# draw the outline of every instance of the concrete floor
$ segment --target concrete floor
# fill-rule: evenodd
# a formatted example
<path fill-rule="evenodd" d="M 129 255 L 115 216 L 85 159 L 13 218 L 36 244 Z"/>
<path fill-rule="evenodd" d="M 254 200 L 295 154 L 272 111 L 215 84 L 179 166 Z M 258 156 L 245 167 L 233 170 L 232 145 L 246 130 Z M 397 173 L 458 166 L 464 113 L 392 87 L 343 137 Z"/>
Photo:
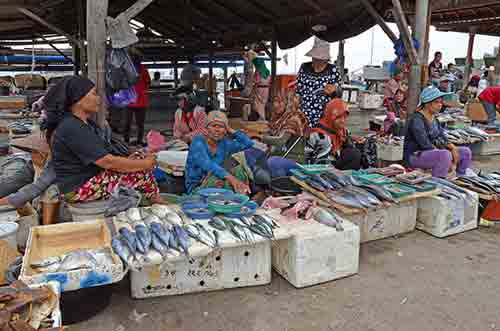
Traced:
<path fill-rule="evenodd" d="M 265 286 L 142 300 L 131 300 L 128 279 L 116 284 L 111 304 L 106 310 L 90 320 L 71 327 L 73 331 L 85 330 L 104 331 L 147 330 L 266 331 L 329 331 L 333 330 L 372 331 L 437 331 L 500 330 L 500 278 L 498 272 L 500 265 L 500 226 L 492 228 L 483 228 L 444 239 L 437 239 L 418 231 L 400 237 L 382 240 L 361 245 L 360 274 L 348 278 L 304 289 L 296 289 L 277 274 L 273 274 L 272 284 Z M 353 110 L 348 124 L 354 134 L 362 134 L 368 125 L 369 116 L 379 112 L 365 112 Z M 497 171 L 499 157 L 488 157 L 475 160 L 475 166 Z M 138 314 L 147 313 L 139 322 L 134 319 L 134 309 Z"/>
<path fill-rule="evenodd" d="M 275 273 L 271 285 L 264 286 L 141 300 L 131 300 L 127 281 L 117 284 L 109 307 L 93 319 L 71 327 L 72 331 L 86 330 L 103 331 L 146 330 L 267 331 L 295 331 L 326 330 L 379 331 L 494 330 L 500 329 L 500 280 L 498 273 L 500 267 L 500 227 L 473 231 L 445 239 L 437 239 L 418 231 L 401 237 L 382 240 L 362 245 L 359 275 L 303 289 L 296 289 Z M 137 323 L 132 317 L 134 311 L 149 314 Z"/>

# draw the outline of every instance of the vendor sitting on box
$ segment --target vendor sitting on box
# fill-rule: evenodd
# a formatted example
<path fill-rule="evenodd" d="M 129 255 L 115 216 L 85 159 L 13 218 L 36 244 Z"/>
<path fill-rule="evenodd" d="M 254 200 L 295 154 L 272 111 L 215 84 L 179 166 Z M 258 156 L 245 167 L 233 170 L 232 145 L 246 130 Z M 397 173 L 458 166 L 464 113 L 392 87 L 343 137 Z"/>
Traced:
<path fill-rule="evenodd" d="M 255 144 L 245 134 L 229 127 L 227 117 L 224 112 L 217 111 L 213 111 L 208 114 L 206 127 L 207 135 L 196 135 L 192 140 L 187 159 L 185 181 L 187 192 L 191 193 L 197 189 L 209 187 L 231 189 L 238 193 L 245 194 L 250 194 L 248 171 L 245 166 L 232 164 L 233 160 L 232 155 L 250 148 Z M 227 134 L 233 136 L 228 138 Z"/>
<path fill-rule="evenodd" d="M 115 156 L 111 154 L 111 149 L 97 132 L 95 123 L 89 119 L 98 112 L 101 100 L 97 93 L 93 83 L 88 79 L 77 76 L 72 76 L 64 78 L 48 92 L 46 99 L 47 105 L 47 118 L 44 128 L 47 132 L 48 137 L 52 136 L 51 150 L 56 174 L 56 183 L 65 200 L 71 203 L 86 202 L 109 198 L 116 188 L 120 185 L 132 188 L 138 191 L 153 203 L 163 203 L 157 184 L 151 171 L 156 165 L 156 160 L 154 156 L 149 155 L 142 159 L 138 159 Z"/>
<path fill-rule="evenodd" d="M 182 86 L 176 90 L 175 95 L 177 99 L 178 108 L 175 114 L 175 120 L 173 130 L 173 134 L 175 138 L 180 139 L 189 144 L 195 135 L 200 134 L 206 134 L 205 127 L 207 115 L 204 108 L 196 104 L 196 95 L 190 87 Z"/>
<path fill-rule="evenodd" d="M 443 130 L 436 118 L 434 116 L 440 112 L 443 102 L 443 98 L 447 93 L 440 92 L 437 88 L 431 87 L 426 87 L 420 95 L 420 102 L 416 112 L 408 119 L 407 130 L 404 143 L 404 160 L 405 166 L 412 168 L 431 169 L 434 177 L 446 177 L 450 171 L 456 170 L 457 175 L 464 175 L 466 171 L 471 165 L 471 150 L 466 147 L 458 147 L 448 142 Z"/>
<path fill-rule="evenodd" d="M 329 138 L 331 142 L 331 148 L 330 153 L 334 158 L 334 165 L 337 169 L 344 170 L 359 170 L 361 167 L 361 153 L 354 147 L 348 130 L 346 127 L 347 118 L 349 114 L 348 108 L 346 104 L 342 99 L 336 98 L 329 102 L 326 106 L 325 112 L 318 125 L 312 129 L 311 140 L 317 139 L 316 136 L 325 136 Z"/>

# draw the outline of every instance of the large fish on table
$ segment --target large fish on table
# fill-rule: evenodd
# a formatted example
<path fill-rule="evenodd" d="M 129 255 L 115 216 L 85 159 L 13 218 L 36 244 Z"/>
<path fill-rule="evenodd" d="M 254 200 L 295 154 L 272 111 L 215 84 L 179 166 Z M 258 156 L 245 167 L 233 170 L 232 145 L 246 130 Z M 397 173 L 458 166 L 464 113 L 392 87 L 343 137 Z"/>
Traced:
<path fill-rule="evenodd" d="M 176 224 L 174 225 L 173 226 L 173 233 L 174 233 L 180 248 L 185 255 L 190 259 L 189 250 L 190 245 L 191 247 L 191 242 L 189 236 L 185 230 L 180 225 Z"/>
<path fill-rule="evenodd" d="M 342 225 L 343 221 L 343 219 L 338 215 L 331 211 L 321 207 L 316 207 L 313 212 L 313 219 L 320 223 L 328 226 L 333 227 L 338 231 L 344 231 L 344 229 Z"/>
<path fill-rule="evenodd" d="M 352 194 L 347 194 L 346 192 L 340 191 L 337 191 L 333 192 L 328 192 L 326 193 L 329 198 L 334 202 L 338 204 L 343 205 L 347 207 L 366 210 L 364 206 L 360 203 L 358 199 L 354 198 L 353 198 Z"/>
<path fill-rule="evenodd" d="M 360 183 L 357 186 L 369 192 L 375 196 L 380 200 L 382 201 L 386 201 L 394 203 L 398 203 L 397 202 L 387 190 L 382 187 L 375 185 L 371 185 Z"/>
<path fill-rule="evenodd" d="M 361 196 L 365 197 L 369 203 L 373 205 L 374 206 L 378 206 L 382 204 L 382 203 L 375 195 L 370 192 L 358 187 L 354 186 L 349 186 L 345 189 L 348 189 L 353 192 L 358 194 L 358 197 Z"/>

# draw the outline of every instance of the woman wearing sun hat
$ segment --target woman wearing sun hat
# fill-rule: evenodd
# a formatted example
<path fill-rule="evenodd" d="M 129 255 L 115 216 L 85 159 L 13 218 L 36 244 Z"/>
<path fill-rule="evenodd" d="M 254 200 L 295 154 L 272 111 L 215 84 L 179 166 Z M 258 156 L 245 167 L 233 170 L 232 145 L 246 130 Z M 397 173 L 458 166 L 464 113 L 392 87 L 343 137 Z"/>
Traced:
<path fill-rule="evenodd" d="M 450 171 L 456 170 L 458 176 L 463 175 L 470 166 L 472 158 L 470 149 L 466 147 L 458 147 L 448 142 L 444 131 L 435 117 L 441 110 L 443 103 L 443 97 L 449 95 L 449 93 L 444 93 L 433 87 L 427 87 L 422 92 L 420 96 L 420 102 L 415 113 L 411 115 L 408 121 L 404 145 L 404 160 L 405 166 L 413 168 L 430 169 L 434 177 L 446 177 Z"/>
<path fill-rule="evenodd" d="M 328 42 L 315 37 L 314 47 L 305 55 L 312 58 L 312 62 L 302 64 L 298 74 L 297 83 L 297 93 L 300 97 L 300 110 L 307 116 L 310 127 L 315 127 L 319 122 L 324 112 L 324 108 L 329 101 L 334 98 L 339 87 L 341 77 L 335 65 L 329 63 L 330 59 L 330 45 Z"/>

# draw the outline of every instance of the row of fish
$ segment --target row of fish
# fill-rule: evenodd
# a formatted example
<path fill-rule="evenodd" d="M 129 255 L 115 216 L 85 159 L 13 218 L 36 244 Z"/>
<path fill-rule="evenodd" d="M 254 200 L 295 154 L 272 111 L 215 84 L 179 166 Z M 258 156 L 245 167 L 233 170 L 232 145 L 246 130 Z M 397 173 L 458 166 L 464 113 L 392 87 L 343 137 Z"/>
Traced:
<path fill-rule="evenodd" d="M 360 209 L 367 209 L 376 207 L 381 205 L 385 202 L 395 203 L 396 202 L 389 191 L 380 186 L 366 184 L 353 177 L 333 171 L 328 171 L 321 174 L 312 175 L 305 179 L 305 182 L 313 188 L 324 193 L 334 202 L 348 207 Z"/>
<path fill-rule="evenodd" d="M 435 185 L 440 188 L 441 192 L 439 196 L 450 200 L 463 199 L 468 206 L 472 207 L 474 199 L 474 195 L 470 192 L 455 184 L 447 180 L 436 177 L 427 180 L 424 182 Z"/>
<path fill-rule="evenodd" d="M 117 216 L 117 220 L 130 225 L 119 228 L 119 235 L 115 236 L 112 241 L 113 250 L 127 264 L 133 266 L 138 263 L 149 262 L 148 254 L 152 251 L 159 253 L 164 260 L 169 252 L 176 251 L 190 257 L 189 249 L 192 245 L 192 239 L 212 248 L 220 247 L 220 231 L 226 231 L 238 240 L 250 242 L 254 242 L 258 236 L 269 239 L 274 238 L 274 230 L 278 224 L 265 216 L 256 215 L 251 217 L 235 218 L 215 217 L 209 221 L 207 226 L 201 223 L 194 223 L 185 218 L 180 216 L 180 212 L 166 206 L 155 205 L 150 208 L 133 208 Z"/>
<path fill-rule="evenodd" d="M 30 267 L 39 272 L 45 273 L 64 272 L 83 269 L 94 269 L 98 266 L 106 265 L 110 265 L 114 263 L 109 249 L 99 249 L 95 250 L 77 250 L 64 254 L 33 261 L 30 263 Z"/>
<path fill-rule="evenodd" d="M 468 144 L 474 143 L 478 141 L 488 141 L 489 137 L 488 133 L 478 128 L 474 127 L 468 127 L 463 129 L 445 130 L 445 134 L 449 142 L 455 144 L 459 145 Z"/>
<path fill-rule="evenodd" d="M 479 175 L 475 176 L 463 176 L 458 178 L 457 182 L 471 190 L 484 194 L 494 195 L 500 198 L 500 173 L 492 173 L 488 174 L 484 173 L 480 173 Z"/>

